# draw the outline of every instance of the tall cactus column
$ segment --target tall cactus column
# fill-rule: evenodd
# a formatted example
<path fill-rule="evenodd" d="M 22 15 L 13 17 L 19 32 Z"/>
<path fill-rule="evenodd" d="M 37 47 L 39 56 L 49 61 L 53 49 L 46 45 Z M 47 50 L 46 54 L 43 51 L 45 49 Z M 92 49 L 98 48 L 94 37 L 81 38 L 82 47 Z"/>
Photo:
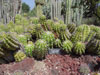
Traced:
<path fill-rule="evenodd" d="M 72 0 L 66 0 L 66 10 L 67 8 L 66 13 L 66 24 L 72 23 L 71 22 L 71 10 Z"/>
<path fill-rule="evenodd" d="M 35 0 L 37 9 L 37 17 L 40 17 L 43 13 L 42 8 L 43 4 L 44 6 L 45 0 Z"/>

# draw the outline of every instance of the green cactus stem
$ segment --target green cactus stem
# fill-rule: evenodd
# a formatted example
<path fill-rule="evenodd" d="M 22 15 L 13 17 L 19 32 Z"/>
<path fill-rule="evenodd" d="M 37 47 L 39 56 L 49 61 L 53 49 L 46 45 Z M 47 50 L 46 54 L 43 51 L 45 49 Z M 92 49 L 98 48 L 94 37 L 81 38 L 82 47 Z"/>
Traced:
<path fill-rule="evenodd" d="M 76 33 L 72 33 L 74 34 L 71 36 L 71 41 L 74 42 L 80 41 L 85 42 L 90 32 L 90 27 L 87 25 L 83 24 L 83 25 L 77 27 L 77 28 L 75 32 Z"/>
<path fill-rule="evenodd" d="M 76 24 L 72 23 L 73 24 L 68 24 L 67 27 L 70 33 L 73 33 L 74 32 L 76 28 Z"/>
<path fill-rule="evenodd" d="M 60 39 L 56 39 L 54 43 L 54 46 L 58 48 L 61 48 L 62 44 Z"/>
<path fill-rule="evenodd" d="M 19 48 L 20 46 L 20 44 L 16 38 L 11 35 L 11 33 L 2 33 L 1 38 L 3 41 L 2 47 L 8 50 L 15 50 Z"/>
<path fill-rule="evenodd" d="M 85 48 L 86 50 L 85 44 L 81 42 L 76 42 L 74 46 L 73 52 L 78 55 L 81 55 L 85 53 Z"/>
<path fill-rule="evenodd" d="M 53 31 L 54 22 L 51 20 L 47 20 L 45 26 L 46 24 L 47 30 Z"/>
<path fill-rule="evenodd" d="M 46 41 L 50 48 L 53 48 L 55 37 L 53 33 L 49 31 L 44 32 L 41 36 L 41 39 L 47 40 Z"/>
<path fill-rule="evenodd" d="M 62 49 L 67 53 L 70 54 L 68 53 L 72 53 L 73 43 L 69 40 L 65 40 L 62 45 Z"/>
<path fill-rule="evenodd" d="M 37 59 L 41 59 L 45 58 L 46 55 L 48 51 L 48 46 L 45 40 L 40 39 L 36 41 L 35 46 L 33 53 L 33 56 Z"/>
<path fill-rule="evenodd" d="M 25 51 L 27 56 L 31 56 L 32 58 L 33 54 L 32 56 L 34 49 L 34 45 L 32 41 L 29 41 L 27 45 L 25 45 Z"/>
<path fill-rule="evenodd" d="M 27 43 L 27 39 L 28 40 L 26 36 L 22 34 L 18 35 L 17 34 L 17 38 L 20 43 L 24 45 L 28 44 Z"/>

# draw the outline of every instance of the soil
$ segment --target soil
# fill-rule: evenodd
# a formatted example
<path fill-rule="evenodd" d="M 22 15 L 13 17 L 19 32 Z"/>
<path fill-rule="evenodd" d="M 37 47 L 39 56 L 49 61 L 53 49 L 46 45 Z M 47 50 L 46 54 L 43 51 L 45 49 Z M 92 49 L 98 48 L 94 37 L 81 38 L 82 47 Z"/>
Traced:
<path fill-rule="evenodd" d="M 51 54 L 52 55 L 47 55 L 45 59 L 41 61 L 38 61 L 33 58 L 27 58 L 20 62 L 14 62 L 7 64 L 1 64 L 0 67 L 0 75 L 81 75 L 79 71 L 79 68 L 81 64 L 87 64 L 89 66 L 90 70 L 90 75 L 92 75 L 91 73 L 96 70 L 99 70 L 100 68 L 100 58 L 97 56 L 85 55 L 80 57 L 67 55 Z"/>

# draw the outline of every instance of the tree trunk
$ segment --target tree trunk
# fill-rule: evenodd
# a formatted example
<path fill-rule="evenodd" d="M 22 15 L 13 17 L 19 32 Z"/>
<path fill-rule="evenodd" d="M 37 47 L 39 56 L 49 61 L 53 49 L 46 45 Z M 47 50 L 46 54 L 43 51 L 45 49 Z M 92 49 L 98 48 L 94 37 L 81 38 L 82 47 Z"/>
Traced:
<path fill-rule="evenodd" d="M 11 19 L 13 21 L 16 14 L 19 14 L 21 11 L 21 0 L 0 0 L 0 22 L 3 22 L 5 24 L 9 22 Z"/>

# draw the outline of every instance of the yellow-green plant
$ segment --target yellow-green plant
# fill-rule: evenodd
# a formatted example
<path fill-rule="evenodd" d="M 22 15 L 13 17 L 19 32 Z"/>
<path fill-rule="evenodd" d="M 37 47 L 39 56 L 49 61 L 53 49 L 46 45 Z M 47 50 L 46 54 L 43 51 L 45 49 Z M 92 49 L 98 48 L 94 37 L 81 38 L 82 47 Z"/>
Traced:
<path fill-rule="evenodd" d="M 19 62 L 25 59 L 26 57 L 25 53 L 19 50 L 19 51 L 14 53 L 14 57 L 16 62 Z"/>

